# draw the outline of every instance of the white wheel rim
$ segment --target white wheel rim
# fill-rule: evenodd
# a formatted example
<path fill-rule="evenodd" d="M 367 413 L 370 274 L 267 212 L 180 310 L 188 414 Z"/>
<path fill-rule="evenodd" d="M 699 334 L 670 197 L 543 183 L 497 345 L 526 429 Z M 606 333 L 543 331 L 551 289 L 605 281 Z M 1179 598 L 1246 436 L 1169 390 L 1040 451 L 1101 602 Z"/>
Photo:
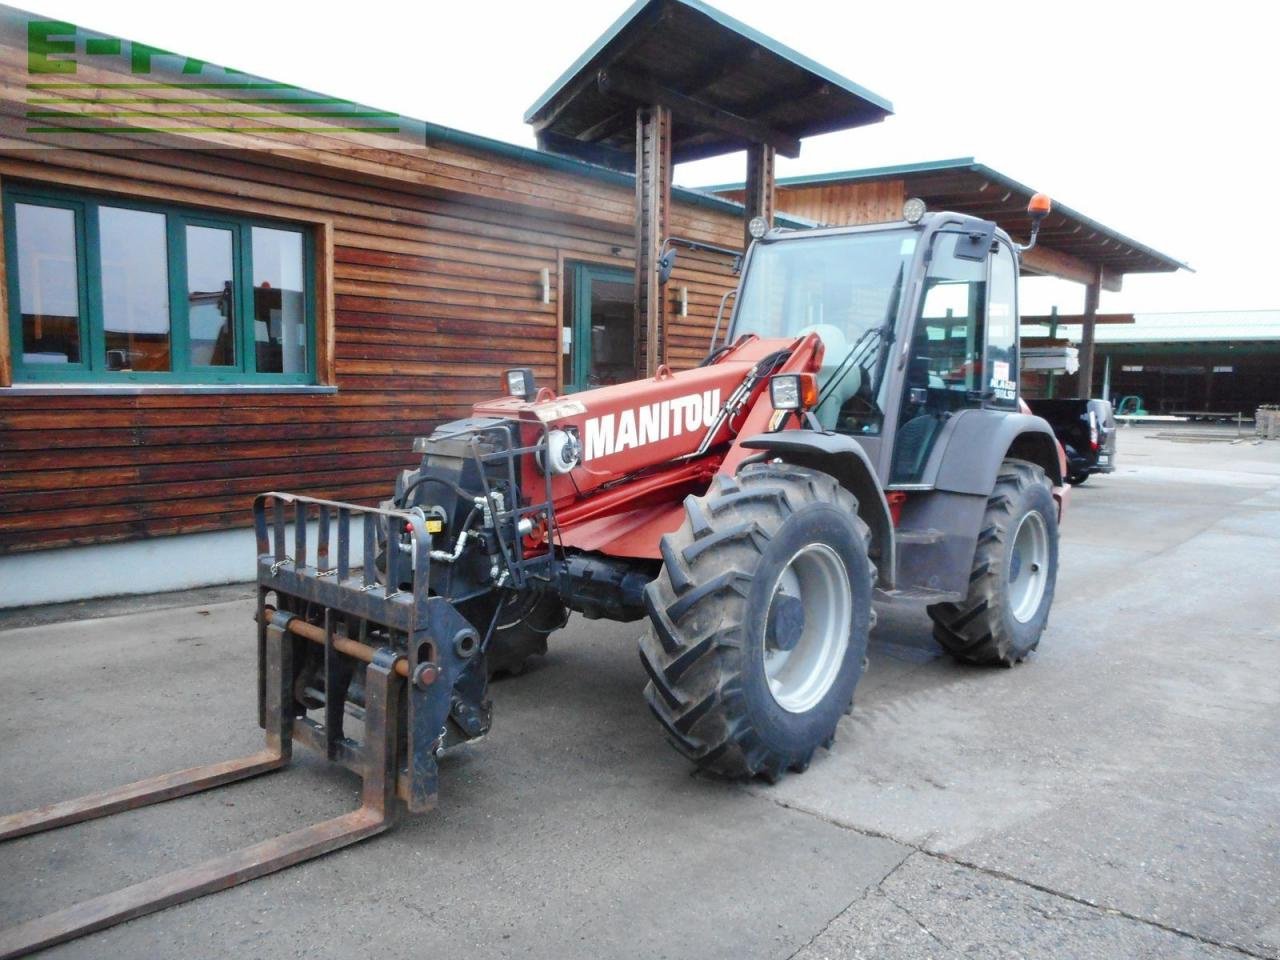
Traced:
<path fill-rule="evenodd" d="M 828 545 L 815 543 L 802 548 L 789 560 L 775 584 L 764 628 L 768 632 L 774 602 L 780 595 L 800 599 L 804 615 L 804 625 L 794 646 L 789 650 L 772 649 L 766 640 L 764 651 L 764 668 L 771 695 L 782 708 L 792 713 L 804 713 L 816 706 L 830 690 L 840 672 L 849 644 L 853 604 L 847 569 L 839 555 Z"/>
<path fill-rule="evenodd" d="M 1047 586 L 1049 571 L 1049 537 L 1045 520 L 1039 512 L 1032 510 L 1022 517 L 1015 532 L 1009 559 L 1008 586 L 1012 615 L 1018 622 L 1025 623 L 1032 619 L 1039 608 Z"/>

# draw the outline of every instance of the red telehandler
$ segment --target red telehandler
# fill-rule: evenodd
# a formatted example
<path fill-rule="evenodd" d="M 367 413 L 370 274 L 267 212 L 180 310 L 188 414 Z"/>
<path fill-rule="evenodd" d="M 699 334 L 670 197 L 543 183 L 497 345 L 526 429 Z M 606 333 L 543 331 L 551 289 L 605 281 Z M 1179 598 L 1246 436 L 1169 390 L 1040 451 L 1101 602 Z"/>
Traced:
<path fill-rule="evenodd" d="M 434 805 L 440 753 L 491 729 L 490 674 L 519 671 L 574 610 L 589 618 L 649 621 L 638 651 L 649 680 L 644 695 L 673 746 L 701 768 L 726 777 L 775 779 L 808 766 L 817 748 L 831 745 L 865 667 L 874 593 L 927 603 L 937 641 L 960 660 L 1011 666 L 1036 648 L 1050 612 L 1058 561 L 1058 523 L 1065 491 L 1060 449 L 1047 422 L 1026 412 L 1018 396 L 1017 287 L 1020 249 L 993 223 L 908 202 L 901 223 L 804 231 L 754 229 L 725 342 L 694 369 L 558 397 L 521 367 L 505 372 L 506 395 L 414 442 L 422 464 L 398 477 L 392 497 L 377 509 L 272 492 L 257 498 L 259 713 L 268 741 L 263 752 L 0 819 L 1 840 L 187 794 L 282 767 L 298 741 L 363 776 L 363 805 L 351 813 L 110 894 L 0 933 L 0 956 L 15 956 L 282 868 L 385 830 L 403 805 L 416 813 Z M 1037 226 L 1049 203 L 1038 194 L 1030 210 Z"/>

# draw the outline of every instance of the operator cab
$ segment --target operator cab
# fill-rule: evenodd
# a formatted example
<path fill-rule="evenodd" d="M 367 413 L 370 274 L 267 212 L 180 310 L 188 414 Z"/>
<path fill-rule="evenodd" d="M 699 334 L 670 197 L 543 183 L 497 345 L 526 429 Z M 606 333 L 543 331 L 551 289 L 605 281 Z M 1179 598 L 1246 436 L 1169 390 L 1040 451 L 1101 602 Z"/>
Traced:
<path fill-rule="evenodd" d="M 944 424 L 954 413 L 975 408 L 1018 410 L 1017 305 L 1017 249 L 1008 236 L 989 221 L 954 213 L 925 213 L 909 200 L 906 220 L 889 224 L 796 231 L 773 229 L 757 240 L 749 252 L 729 332 L 729 342 L 748 332 L 770 339 L 818 334 L 824 346 L 815 416 L 825 430 L 857 437 L 889 485 L 921 484 L 927 459 Z"/>

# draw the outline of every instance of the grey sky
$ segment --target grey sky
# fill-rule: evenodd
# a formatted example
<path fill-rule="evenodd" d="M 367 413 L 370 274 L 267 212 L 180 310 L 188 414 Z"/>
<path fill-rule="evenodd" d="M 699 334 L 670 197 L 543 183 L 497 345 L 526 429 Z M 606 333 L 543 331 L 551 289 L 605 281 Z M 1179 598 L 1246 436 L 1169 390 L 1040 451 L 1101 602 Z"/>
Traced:
<path fill-rule="evenodd" d="M 894 102 L 896 116 L 878 126 L 806 140 L 800 159 L 779 161 L 780 176 L 970 155 L 1155 248 L 1191 263 L 1198 273 L 1128 278 L 1121 294 L 1103 294 L 1102 310 L 1165 311 L 1280 307 L 1276 284 L 1280 196 L 1270 185 L 1277 162 L 1278 78 L 1275 47 L 1280 7 L 1263 3 L 997 2 L 850 3 L 819 0 L 711 0 L 716 6 Z M 499 139 L 533 145 L 522 112 L 626 7 L 624 0 L 564 0 L 334 4 L 229 0 L 195 6 L 139 0 L 17 0 L 26 9 L 275 79 Z M 1026 284 L 1023 312 L 1081 308 L 1080 287 L 1037 279 Z M 678 168 L 677 181 L 688 186 L 742 179 L 743 158 L 732 155 Z"/>

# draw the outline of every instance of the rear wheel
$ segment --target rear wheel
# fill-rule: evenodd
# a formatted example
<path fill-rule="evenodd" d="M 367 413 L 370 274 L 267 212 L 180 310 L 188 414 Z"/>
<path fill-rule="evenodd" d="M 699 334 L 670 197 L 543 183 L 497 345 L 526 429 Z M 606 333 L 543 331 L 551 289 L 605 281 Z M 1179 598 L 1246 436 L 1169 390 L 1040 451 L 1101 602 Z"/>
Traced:
<path fill-rule="evenodd" d="M 971 571 L 968 597 L 961 603 L 938 604 L 928 608 L 937 641 L 957 659 L 975 663 L 1010 666 L 1022 660 L 1035 649 L 1045 628 L 1053 599 L 1058 561 L 1057 513 L 1048 478 L 1039 466 L 1012 458 L 1003 463 L 988 504 Z"/>
<path fill-rule="evenodd" d="M 817 747 L 831 745 L 840 716 L 851 708 L 854 689 L 862 673 L 873 612 L 871 604 L 873 569 L 867 554 L 868 529 L 858 517 L 856 499 L 827 474 L 781 463 L 747 465 L 735 479 L 720 477 L 706 497 L 686 499 L 686 519 L 679 530 L 662 538 L 664 572 L 645 590 L 651 625 L 641 642 L 640 657 L 650 678 L 645 697 L 675 747 L 702 768 L 727 777 L 777 779 L 787 770 L 804 770 Z"/>

